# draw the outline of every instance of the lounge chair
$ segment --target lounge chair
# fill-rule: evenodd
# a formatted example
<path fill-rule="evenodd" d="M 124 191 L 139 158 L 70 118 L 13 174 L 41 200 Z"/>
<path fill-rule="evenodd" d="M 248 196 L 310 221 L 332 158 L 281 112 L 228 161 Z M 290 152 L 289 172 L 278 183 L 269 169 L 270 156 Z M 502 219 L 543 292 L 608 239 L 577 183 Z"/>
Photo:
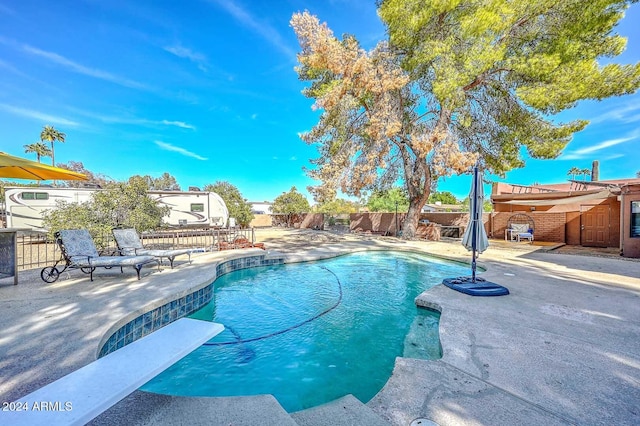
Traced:
<path fill-rule="evenodd" d="M 147 255 L 135 256 L 101 256 L 98 252 L 91 236 L 87 230 L 62 230 L 55 233 L 55 238 L 63 257 L 55 263 L 53 267 L 44 267 L 41 272 L 41 277 L 45 282 L 52 283 L 56 281 L 61 273 L 68 268 L 77 268 L 90 275 L 91 282 L 93 279 L 93 271 L 98 267 L 104 267 L 108 269 L 114 267 L 120 267 L 121 271 L 124 266 L 131 266 L 136 270 L 137 278 L 140 279 L 140 270 L 146 264 L 153 262 L 160 263 L 152 256 Z M 63 269 L 58 269 L 58 263 L 65 262 Z"/>
<path fill-rule="evenodd" d="M 189 263 L 191 263 L 191 253 L 196 252 L 203 251 L 203 249 L 148 249 L 144 247 L 135 229 L 113 229 L 112 231 L 119 250 L 122 255 L 147 255 L 152 256 L 162 261 L 163 257 L 169 260 L 171 268 L 173 268 L 173 263 L 176 256 L 186 254 L 189 258 Z"/>

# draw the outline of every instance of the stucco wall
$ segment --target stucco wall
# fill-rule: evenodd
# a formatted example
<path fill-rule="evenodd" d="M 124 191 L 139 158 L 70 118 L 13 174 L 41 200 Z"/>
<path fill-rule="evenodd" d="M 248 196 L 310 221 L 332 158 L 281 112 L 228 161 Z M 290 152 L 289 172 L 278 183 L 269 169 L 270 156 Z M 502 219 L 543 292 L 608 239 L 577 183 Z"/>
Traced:
<path fill-rule="evenodd" d="M 271 227 L 273 224 L 272 220 L 272 216 L 268 214 L 254 214 L 254 219 L 250 222 L 249 226 L 252 227 Z"/>
<path fill-rule="evenodd" d="M 353 232 L 369 232 L 380 233 L 384 235 L 395 235 L 396 231 L 396 217 L 395 213 L 352 213 L 350 216 L 350 230 Z M 405 214 L 398 214 L 397 222 L 400 229 L 405 216 Z"/>
<path fill-rule="evenodd" d="M 631 237 L 631 202 L 634 201 L 640 202 L 640 185 L 633 185 L 628 187 L 623 191 L 621 204 L 623 221 L 621 225 L 622 233 L 622 256 L 627 257 L 640 258 L 640 237 Z"/>

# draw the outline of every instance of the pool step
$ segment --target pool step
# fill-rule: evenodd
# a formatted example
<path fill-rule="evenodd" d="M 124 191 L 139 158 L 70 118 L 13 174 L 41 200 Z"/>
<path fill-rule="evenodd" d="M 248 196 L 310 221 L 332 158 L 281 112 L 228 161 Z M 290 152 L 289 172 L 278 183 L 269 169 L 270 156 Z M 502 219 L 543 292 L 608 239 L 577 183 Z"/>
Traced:
<path fill-rule="evenodd" d="M 345 425 L 389 426 L 390 424 L 381 418 L 368 407 L 352 395 L 348 395 L 323 405 L 290 414 L 291 416 L 299 426 L 322 426 L 327 425 L 338 426 Z"/>
<path fill-rule="evenodd" d="M 88 426 L 110 426 L 117 424 L 132 426 L 181 426 L 185 425 L 196 426 L 225 426 L 229 425 L 238 426 L 298 426 L 296 423 L 272 395 L 264 395 L 237 397 L 178 397 L 148 393 L 137 391 L 91 422 Z"/>

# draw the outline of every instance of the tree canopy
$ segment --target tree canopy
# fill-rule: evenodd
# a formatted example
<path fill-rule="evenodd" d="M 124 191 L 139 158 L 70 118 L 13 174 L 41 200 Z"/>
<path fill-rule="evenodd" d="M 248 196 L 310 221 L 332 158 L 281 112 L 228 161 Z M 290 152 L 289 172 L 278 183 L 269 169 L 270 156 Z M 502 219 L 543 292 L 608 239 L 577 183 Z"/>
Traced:
<path fill-rule="evenodd" d="M 301 213 L 310 212 L 311 210 L 310 204 L 304 195 L 298 192 L 296 187 L 292 186 L 289 192 L 284 192 L 275 199 L 272 206 L 272 211 L 275 213 Z"/>
<path fill-rule="evenodd" d="M 60 131 L 49 125 L 45 125 L 42 130 L 40 136 L 41 142 L 50 142 L 51 147 L 51 151 L 52 165 L 56 166 L 55 165 L 55 156 L 54 143 L 59 142 L 64 143 L 66 139 L 66 134 Z"/>
<path fill-rule="evenodd" d="M 439 192 L 437 191 L 430 194 L 428 201 L 430 203 L 440 202 L 444 204 L 458 204 L 459 202 L 455 196 L 455 195 L 448 191 Z"/>
<path fill-rule="evenodd" d="M 73 171 L 84 174 L 88 178 L 87 181 L 66 181 L 65 185 L 69 187 L 86 187 L 87 185 L 91 186 L 106 187 L 110 183 L 115 183 L 115 181 L 104 174 L 94 173 L 87 169 L 82 162 L 70 161 L 67 163 L 59 164 L 58 167 Z"/>
<path fill-rule="evenodd" d="M 242 195 L 237 187 L 226 181 L 217 181 L 213 184 L 209 184 L 204 187 L 204 191 L 216 192 L 224 201 L 229 212 L 229 216 L 236 219 L 237 223 L 241 226 L 246 228 L 254 217 L 254 216 L 251 210 L 251 206 Z"/>
<path fill-rule="evenodd" d="M 359 211 L 360 204 L 357 202 L 336 198 L 336 199 L 319 204 L 318 204 L 313 207 L 313 211 L 318 213 L 333 214 L 342 214 L 355 213 Z"/>
<path fill-rule="evenodd" d="M 174 176 L 166 172 L 164 172 L 160 177 L 156 178 L 149 175 L 141 176 L 141 178 L 145 180 L 150 190 L 159 190 L 180 191 L 181 188 Z"/>
<path fill-rule="evenodd" d="M 41 162 L 41 157 L 48 157 L 52 155 L 52 151 L 42 142 L 36 142 L 32 144 L 24 145 L 25 153 L 35 153 L 37 158 L 37 162 Z"/>
<path fill-rule="evenodd" d="M 396 212 L 396 205 L 399 212 L 406 212 L 409 207 L 409 200 L 405 188 L 395 187 L 390 189 L 376 191 L 372 193 L 367 202 L 367 207 L 370 212 Z"/>
<path fill-rule="evenodd" d="M 347 194 L 359 196 L 362 191 L 389 187 L 399 180 L 403 182 L 409 196 L 409 210 L 403 226 L 403 237 L 414 237 L 421 209 L 440 178 L 454 174 L 469 173 L 476 162 L 482 170 L 502 176 L 511 169 L 524 166 L 522 151 L 532 158 L 555 159 L 577 131 L 588 125 L 583 119 L 561 124 L 555 121 L 553 115 L 573 106 L 579 101 L 632 93 L 640 86 L 640 65 L 618 65 L 609 60 L 623 51 L 627 41 L 613 32 L 615 26 L 632 0 L 601 0 L 586 2 L 582 0 L 503 0 L 481 1 L 443 0 L 382 0 L 378 11 L 387 28 L 388 38 L 369 52 L 364 51 L 352 35 L 337 39 L 328 27 L 307 12 L 294 14 L 291 22 L 301 47 L 297 71 L 300 78 L 311 83 L 303 92 L 315 101 L 314 108 L 322 110 L 319 121 L 302 139 L 318 146 L 319 154 L 308 174 L 321 182 L 310 189 L 318 200 L 333 199 L 338 189 Z M 609 64 L 599 65 L 600 58 L 607 58 Z"/>

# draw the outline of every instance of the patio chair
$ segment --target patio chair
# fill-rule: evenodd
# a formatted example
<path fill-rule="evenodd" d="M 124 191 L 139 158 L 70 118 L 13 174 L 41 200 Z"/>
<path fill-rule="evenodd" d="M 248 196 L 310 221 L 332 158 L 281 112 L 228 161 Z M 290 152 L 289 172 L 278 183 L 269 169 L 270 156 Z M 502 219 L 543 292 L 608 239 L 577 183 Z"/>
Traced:
<path fill-rule="evenodd" d="M 205 251 L 202 249 L 146 249 L 143 245 L 136 230 L 134 229 L 116 229 L 111 230 L 119 250 L 122 255 L 147 255 L 155 257 L 161 262 L 163 258 L 167 258 L 169 260 L 171 268 L 173 267 L 174 260 L 176 256 L 187 254 L 189 259 L 189 263 L 191 263 L 191 254 L 194 252 L 198 252 Z"/>
<path fill-rule="evenodd" d="M 53 283 L 58 279 L 60 274 L 68 268 L 74 268 L 81 269 L 82 272 L 90 274 L 91 281 L 93 281 L 93 271 L 98 267 L 104 267 L 108 269 L 115 267 L 120 267 L 122 274 L 124 266 L 131 266 L 136 270 L 137 278 L 140 279 L 140 271 L 143 266 L 152 262 L 160 263 L 152 256 L 147 255 L 135 256 L 104 256 L 100 255 L 88 230 L 85 229 L 81 230 L 62 230 L 55 233 L 55 239 L 61 251 L 62 257 L 53 266 L 42 268 L 41 275 L 42 280 L 48 283 Z M 64 267 L 58 270 L 58 265 L 64 261 Z"/>
<path fill-rule="evenodd" d="M 534 225 L 535 223 L 531 217 L 525 214 L 519 213 L 521 214 L 516 214 L 510 217 L 507 223 L 507 227 L 505 231 L 505 239 L 509 239 L 511 241 L 515 241 L 519 242 L 523 239 L 526 239 L 533 243 L 534 237 Z"/>

